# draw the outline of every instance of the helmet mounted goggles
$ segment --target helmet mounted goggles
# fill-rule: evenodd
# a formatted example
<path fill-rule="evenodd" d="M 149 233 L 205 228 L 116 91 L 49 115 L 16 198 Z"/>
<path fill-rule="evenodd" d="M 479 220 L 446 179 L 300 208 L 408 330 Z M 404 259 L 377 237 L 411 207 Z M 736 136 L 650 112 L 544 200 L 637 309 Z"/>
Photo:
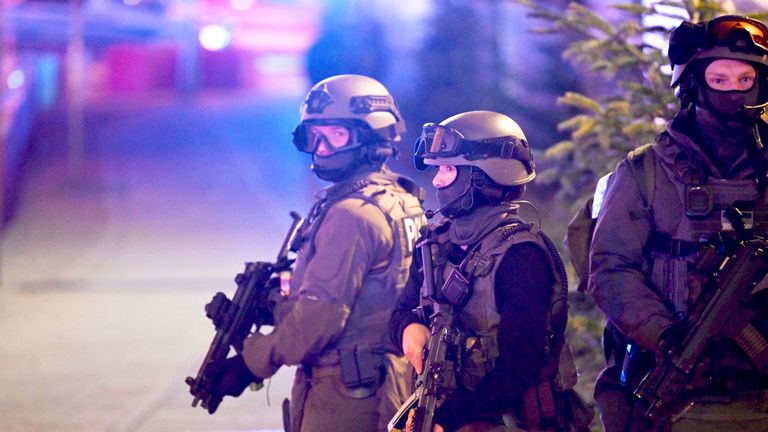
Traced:
<path fill-rule="evenodd" d="M 708 39 L 708 43 L 715 45 L 725 45 L 734 51 L 742 51 L 747 52 L 756 50 L 756 49 L 768 52 L 768 28 L 761 22 L 757 20 L 745 17 L 731 15 L 727 15 L 712 19 L 705 25 L 705 33 Z"/>
<path fill-rule="evenodd" d="M 369 141 L 371 137 L 371 132 L 365 123 L 357 120 L 328 119 L 330 120 L 317 120 L 305 121 L 296 126 L 292 134 L 292 140 L 294 145 L 299 151 L 307 153 L 314 153 L 317 149 L 320 142 L 325 140 L 327 149 L 332 153 L 354 149 Z M 337 134 L 335 128 L 341 128 L 345 129 L 345 134 Z"/>
<path fill-rule="evenodd" d="M 458 131 L 452 128 L 432 123 L 428 123 L 423 126 L 422 134 L 416 142 L 414 154 L 414 162 L 417 169 L 422 170 L 426 169 L 430 164 L 425 163 L 424 159 L 450 158 L 459 157 L 468 161 L 473 161 L 491 158 L 514 159 L 526 162 L 533 162 L 533 154 L 525 140 L 514 136 L 508 136 L 489 138 L 478 140 L 468 140 Z"/>
<path fill-rule="evenodd" d="M 293 131 L 293 143 L 298 150 L 307 153 L 313 153 L 317 148 L 321 138 L 333 145 L 329 146 L 333 152 L 349 150 L 359 147 L 364 144 L 399 139 L 400 134 L 404 132 L 404 124 L 397 106 L 393 98 L 389 95 L 373 95 L 353 96 L 349 98 L 348 106 L 340 112 L 332 112 L 326 113 L 326 109 L 336 102 L 325 87 L 310 91 L 304 102 L 304 114 L 312 117 L 304 119 Z M 339 126 L 347 129 L 349 138 L 345 143 L 335 142 L 333 138 L 328 136 L 323 137 L 312 131 L 314 126 Z M 395 122 L 373 130 L 364 116 L 376 113 L 390 113 L 394 118 Z M 321 118 L 324 113 L 334 117 Z"/>
<path fill-rule="evenodd" d="M 670 61 L 673 65 L 684 65 L 701 55 L 703 51 L 711 50 L 716 47 L 723 47 L 733 52 L 763 55 L 768 54 L 768 28 L 760 21 L 745 17 L 734 15 L 725 15 L 700 23 L 693 23 L 685 21 L 671 32 L 668 53 Z"/>

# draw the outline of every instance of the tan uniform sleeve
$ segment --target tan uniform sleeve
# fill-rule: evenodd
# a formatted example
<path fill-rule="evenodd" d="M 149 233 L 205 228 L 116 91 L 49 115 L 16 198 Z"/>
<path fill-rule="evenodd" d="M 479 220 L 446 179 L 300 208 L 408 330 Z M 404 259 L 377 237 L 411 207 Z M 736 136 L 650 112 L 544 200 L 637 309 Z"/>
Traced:
<path fill-rule="evenodd" d="M 293 365 L 304 363 L 312 363 L 314 359 L 331 349 L 344 330 L 349 314 L 369 272 L 378 269 L 386 268 L 393 243 L 391 229 L 385 217 L 379 208 L 362 200 L 353 198 L 343 200 L 333 205 L 315 235 L 315 253 L 305 263 L 297 263 L 305 266 L 302 279 L 297 281 L 298 295 L 292 306 L 272 333 L 248 338 L 245 342 L 243 353 L 247 364 L 254 374 L 263 378 L 273 375 L 282 364 Z"/>

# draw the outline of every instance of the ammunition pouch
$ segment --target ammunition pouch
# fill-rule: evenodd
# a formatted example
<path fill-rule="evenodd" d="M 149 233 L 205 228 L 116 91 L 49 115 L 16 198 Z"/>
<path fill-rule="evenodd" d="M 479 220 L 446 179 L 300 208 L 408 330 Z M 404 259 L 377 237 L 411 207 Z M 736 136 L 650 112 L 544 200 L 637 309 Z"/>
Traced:
<path fill-rule="evenodd" d="M 356 346 L 350 350 L 339 350 L 341 381 L 342 387 L 337 389 L 341 394 L 354 399 L 363 399 L 369 397 L 375 393 L 382 384 L 386 373 L 384 363 L 384 354 L 374 350 L 370 347 L 360 347 Z"/>
<path fill-rule="evenodd" d="M 564 343 L 557 362 L 552 362 L 550 367 L 544 367 L 538 384 L 531 387 L 523 395 L 521 403 L 515 413 L 515 423 L 526 430 L 547 430 L 586 431 L 594 416 L 594 408 L 580 397 L 572 387 L 576 384 L 577 374 L 569 344 Z M 552 373 L 551 366 L 556 366 L 557 370 Z"/>
<path fill-rule="evenodd" d="M 462 342 L 463 348 L 461 355 L 461 365 L 459 377 L 461 386 L 470 391 L 474 391 L 488 372 L 494 368 L 496 359 L 499 355 L 498 343 L 495 336 L 471 336 L 465 338 Z"/>
<path fill-rule="evenodd" d="M 469 299 L 472 293 L 472 291 L 469 279 L 458 269 L 454 268 L 450 273 L 447 279 L 441 288 L 441 295 L 452 305 L 456 307 L 463 307 Z"/>
<path fill-rule="evenodd" d="M 555 392 L 551 381 L 544 381 L 530 388 L 524 393 L 518 416 L 518 425 L 528 429 L 534 428 L 547 429 L 551 428 L 556 425 L 556 420 L 557 408 L 555 398 Z"/>
<path fill-rule="evenodd" d="M 543 381 L 527 390 L 523 396 L 522 404 L 516 412 L 514 418 L 515 425 L 525 430 L 550 431 L 574 431 L 581 432 L 588 431 L 595 415 L 594 408 L 586 402 L 572 389 L 561 391 L 556 391 L 553 381 Z M 505 424 L 508 422 L 507 415 L 504 415 Z"/>

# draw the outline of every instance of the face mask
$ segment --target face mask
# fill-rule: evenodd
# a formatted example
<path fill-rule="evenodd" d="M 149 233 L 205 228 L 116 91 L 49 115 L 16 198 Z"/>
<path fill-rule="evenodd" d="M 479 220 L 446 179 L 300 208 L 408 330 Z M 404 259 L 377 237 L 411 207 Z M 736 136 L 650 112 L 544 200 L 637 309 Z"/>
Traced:
<path fill-rule="evenodd" d="M 472 167 L 468 166 L 457 166 L 458 173 L 456 179 L 449 185 L 445 187 L 437 189 L 437 196 L 440 207 L 439 212 L 446 217 L 451 218 L 460 217 L 470 213 L 474 207 L 474 195 L 471 185 L 471 173 Z"/>
<path fill-rule="evenodd" d="M 313 154 L 313 164 L 311 168 L 318 178 L 328 181 L 335 182 L 343 180 L 348 177 L 360 167 L 360 163 L 357 151 L 345 151 L 325 157 L 321 157 Z"/>
<path fill-rule="evenodd" d="M 714 109 L 726 115 L 736 115 L 750 111 L 744 106 L 754 106 L 758 104 L 759 84 L 756 83 L 750 90 L 742 91 L 733 90 L 727 91 L 722 91 L 714 90 L 709 88 L 705 89 L 705 97 Z"/>
<path fill-rule="evenodd" d="M 761 109 L 749 109 L 744 106 L 754 106 L 759 104 L 760 87 L 759 82 L 755 82 L 751 89 L 742 91 L 735 90 L 723 91 L 715 90 L 704 85 L 701 90 L 700 104 L 702 108 L 709 110 L 723 125 L 728 126 L 752 125 L 758 120 L 762 111 Z"/>

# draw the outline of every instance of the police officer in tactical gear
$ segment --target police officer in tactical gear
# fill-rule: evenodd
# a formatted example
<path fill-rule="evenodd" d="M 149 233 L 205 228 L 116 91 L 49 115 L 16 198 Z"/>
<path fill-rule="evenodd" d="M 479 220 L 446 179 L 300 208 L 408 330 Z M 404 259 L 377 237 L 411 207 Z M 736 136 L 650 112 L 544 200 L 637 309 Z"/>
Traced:
<path fill-rule="evenodd" d="M 412 181 L 389 170 L 384 162 L 395 153 L 395 145 L 404 130 L 404 122 L 393 98 L 382 84 L 369 77 L 357 75 L 338 75 L 319 82 L 309 92 L 301 107 L 301 121 L 293 133 L 293 141 L 298 150 L 312 154 L 312 169 L 318 177 L 334 183 L 321 191 L 300 235 L 302 243 L 297 255 L 288 297 L 275 311 L 276 329 L 268 335 L 256 333 L 245 340 L 242 353 L 227 360 L 222 368 L 223 383 L 216 390 L 219 395 L 239 395 L 255 377 L 269 378 L 283 365 L 299 365 L 291 398 L 291 430 L 295 432 L 358 431 L 386 431 L 386 424 L 406 396 L 406 359 L 394 355 L 395 349 L 388 340 L 387 325 L 395 300 L 405 283 L 419 229 L 426 222 L 421 204 L 422 191 Z"/>
<path fill-rule="evenodd" d="M 517 213 L 526 185 L 535 178 L 533 155 L 522 130 L 514 120 L 504 114 L 488 111 L 472 111 L 453 116 L 438 124 L 425 124 L 415 151 L 416 168 L 435 168 L 433 185 L 436 189 L 442 218 L 431 226 L 438 244 L 433 251 L 435 288 L 439 289 L 450 270 L 458 268 L 469 281 L 470 295 L 463 304 L 453 304 L 461 337 L 461 367 L 457 374 L 458 386 L 435 412 L 436 430 L 569 430 L 563 407 L 575 394 L 570 390 L 576 379 L 569 349 L 563 340 L 567 317 L 567 284 L 559 255 L 537 225 L 525 222 Z M 414 310 L 420 303 L 420 292 L 423 280 L 420 255 L 416 255 L 405 290 L 399 298 L 390 322 L 391 337 L 419 374 L 423 367 L 423 352 L 431 332 Z"/>
<path fill-rule="evenodd" d="M 600 375 L 594 392 L 606 431 L 641 431 L 653 429 L 645 413 L 647 406 L 632 395 L 642 377 L 673 347 L 679 347 L 686 332 L 686 318 L 701 289 L 693 265 L 706 243 L 739 237 L 734 227 L 742 224 L 727 213 L 735 206 L 765 206 L 768 165 L 764 147 L 768 133 L 764 112 L 768 102 L 768 28 L 759 21 L 741 16 L 729 15 L 698 23 L 683 22 L 670 35 L 669 57 L 673 67 L 672 84 L 682 105 L 678 113 L 641 157 L 650 158 L 641 178 L 631 159 L 621 162 L 612 176 L 598 218 L 590 253 L 590 291 L 621 342 L 607 354 L 608 366 Z M 658 428 L 675 431 L 768 431 L 768 414 L 765 409 L 768 377 L 757 370 L 766 365 L 754 365 L 733 341 L 721 339 L 711 344 L 696 369 L 697 378 L 691 382 L 668 418 Z M 766 236 L 766 222 L 750 212 L 743 212 L 744 224 L 753 235 Z M 756 326 L 766 329 L 764 316 Z"/>

